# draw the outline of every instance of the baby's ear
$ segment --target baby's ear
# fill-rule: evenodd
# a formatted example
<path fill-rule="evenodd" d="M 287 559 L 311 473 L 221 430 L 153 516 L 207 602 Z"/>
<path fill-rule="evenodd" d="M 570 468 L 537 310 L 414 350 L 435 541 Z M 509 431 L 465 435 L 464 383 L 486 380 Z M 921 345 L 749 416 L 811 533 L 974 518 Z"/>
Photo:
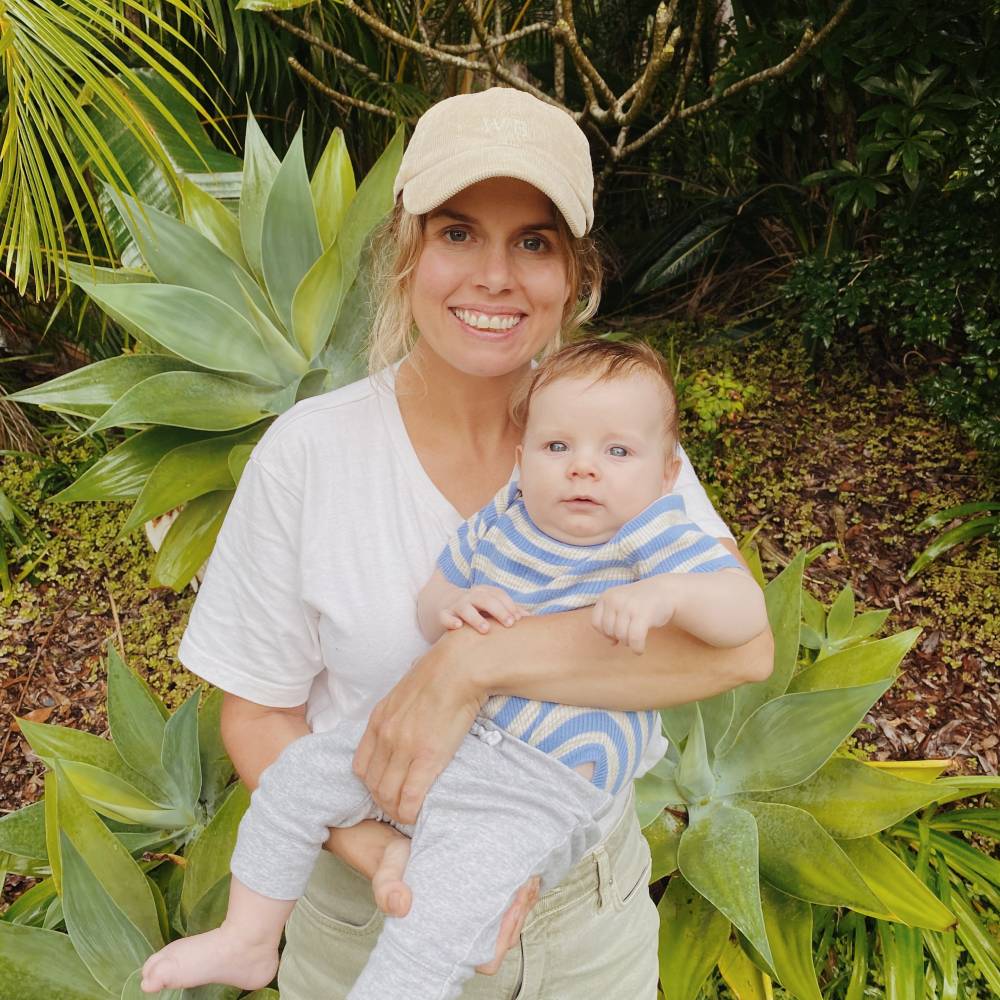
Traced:
<path fill-rule="evenodd" d="M 665 465 L 664 478 L 664 494 L 668 493 L 673 489 L 679 474 L 681 463 L 679 458 L 673 452 L 668 457 Z"/>

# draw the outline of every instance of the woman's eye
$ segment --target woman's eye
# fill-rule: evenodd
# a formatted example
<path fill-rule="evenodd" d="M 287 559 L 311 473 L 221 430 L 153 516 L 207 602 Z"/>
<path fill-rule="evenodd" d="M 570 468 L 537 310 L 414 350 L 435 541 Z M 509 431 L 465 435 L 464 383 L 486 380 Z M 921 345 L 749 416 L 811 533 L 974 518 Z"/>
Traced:
<path fill-rule="evenodd" d="M 553 441 L 546 444 L 546 449 L 551 452 L 555 452 L 559 453 L 567 451 L 567 446 L 562 441 Z"/>
<path fill-rule="evenodd" d="M 465 230 L 461 229 L 450 228 L 450 229 L 445 230 L 443 234 L 448 242 L 457 243 L 465 242 L 465 239 L 454 240 L 450 238 L 452 234 L 459 234 L 465 238 L 468 234 Z"/>
<path fill-rule="evenodd" d="M 524 242 L 527 248 L 533 252 L 540 252 L 548 248 L 548 244 L 546 240 L 539 236 L 529 236 L 524 238 Z"/>
<path fill-rule="evenodd" d="M 623 446 L 611 446 L 609 449 L 609 453 L 614 457 L 618 457 L 623 458 L 628 456 L 628 449 Z"/>

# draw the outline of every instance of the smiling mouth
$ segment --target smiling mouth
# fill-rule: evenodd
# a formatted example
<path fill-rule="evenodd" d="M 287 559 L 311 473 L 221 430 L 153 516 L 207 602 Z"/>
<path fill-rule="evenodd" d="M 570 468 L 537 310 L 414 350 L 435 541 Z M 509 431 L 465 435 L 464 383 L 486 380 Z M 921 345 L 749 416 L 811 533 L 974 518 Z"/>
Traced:
<path fill-rule="evenodd" d="M 454 308 L 448 310 L 462 325 L 467 327 L 475 333 L 497 336 L 503 336 L 518 328 L 525 317 L 525 313 L 482 313 L 472 309 L 462 309 Z"/>

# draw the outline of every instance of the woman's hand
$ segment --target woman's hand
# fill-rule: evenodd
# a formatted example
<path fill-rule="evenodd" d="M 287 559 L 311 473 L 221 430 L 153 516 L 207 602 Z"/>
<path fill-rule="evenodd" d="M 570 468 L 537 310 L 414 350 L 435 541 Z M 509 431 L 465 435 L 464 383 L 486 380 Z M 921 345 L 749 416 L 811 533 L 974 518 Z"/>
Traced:
<path fill-rule="evenodd" d="M 472 629 L 461 629 L 447 634 L 419 659 L 372 711 L 368 725 L 354 757 L 353 771 L 367 786 L 380 809 L 393 820 L 405 823 L 415 823 L 425 795 L 437 777 L 452 759 L 488 694 L 476 688 L 469 670 L 463 669 L 468 635 L 477 638 Z"/>

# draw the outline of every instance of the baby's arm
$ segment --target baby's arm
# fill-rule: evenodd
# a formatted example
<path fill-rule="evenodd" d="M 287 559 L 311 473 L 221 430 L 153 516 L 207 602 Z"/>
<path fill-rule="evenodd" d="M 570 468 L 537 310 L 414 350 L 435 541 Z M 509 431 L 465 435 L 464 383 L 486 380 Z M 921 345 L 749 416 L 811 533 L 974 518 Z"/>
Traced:
<path fill-rule="evenodd" d="M 478 585 L 466 588 L 450 583 L 439 568 L 435 570 L 431 578 L 418 594 L 417 605 L 418 622 L 422 633 L 427 641 L 433 643 L 447 630 L 460 628 L 465 623 L 484 633 L 490 630 L 486 615 L 509 627 L 527 613 L 504 591 L 496 587 Z"/>
<path fill-rule="evenodd" d="M 725 569 L 719 571 L 699 573 L 661 573 L 631 584 L 606 590 L 594 605 L 592 623 L 596 629 L 609 637 L 628 644 L 635 653 L 643 653 L 648 630 L 671 622 L 710 645 L 721 647 L 734 647 L 744 644 L 762 632 L 768 625 L 764 595 L 755 580 L 743 570 Z"/>

